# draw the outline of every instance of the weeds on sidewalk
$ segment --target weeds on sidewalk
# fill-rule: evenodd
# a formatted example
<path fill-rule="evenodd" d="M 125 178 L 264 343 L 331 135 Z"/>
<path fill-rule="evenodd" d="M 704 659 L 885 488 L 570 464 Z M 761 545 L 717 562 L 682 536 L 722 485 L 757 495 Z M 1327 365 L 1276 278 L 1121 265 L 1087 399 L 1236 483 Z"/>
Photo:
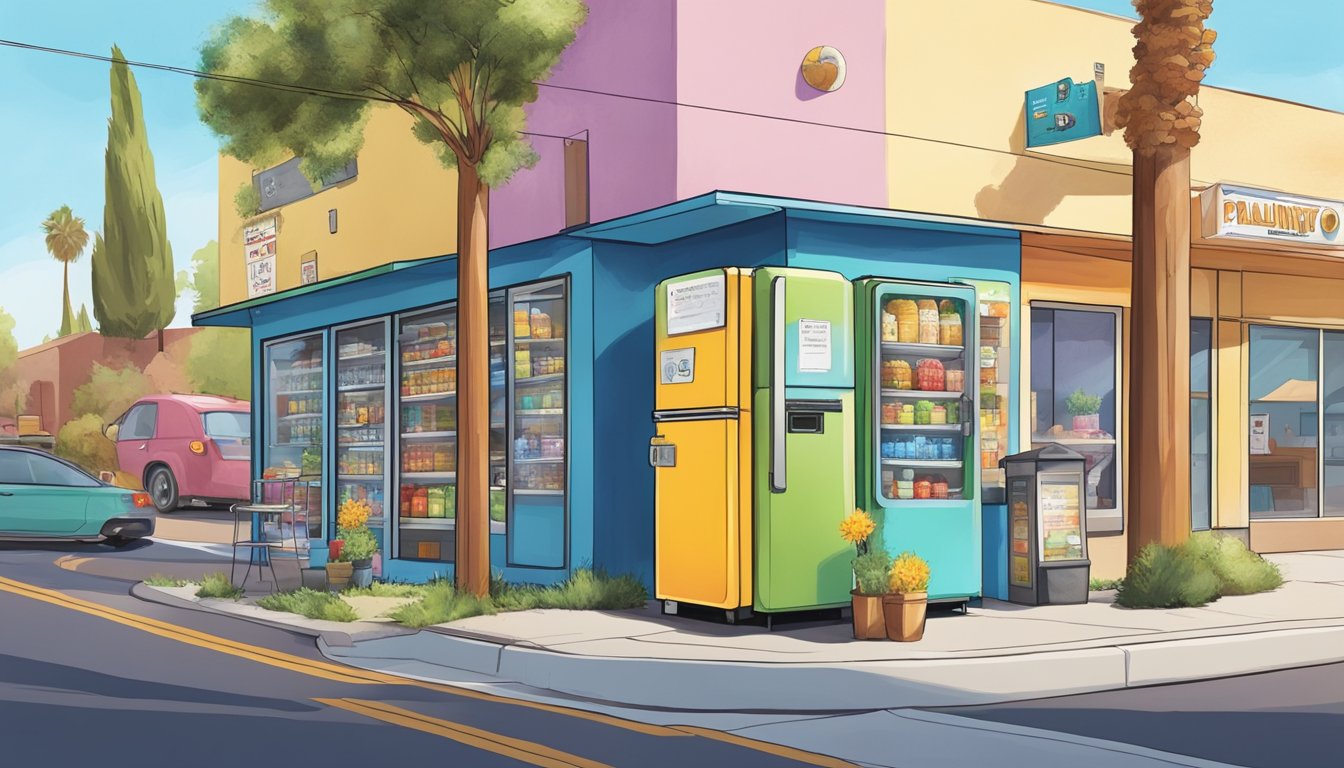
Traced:
<path fill-rule="evenodd" d="M 1089 591 L 1100 591 L 1117 590 L 1123 579 L 1105 579 L 1091 578 L 1089 581 Z"/>
<path fill-rule="evenodd" d="M 427 586 L 420 584 L 373 582 L 369 587 L 352 587 L 342 591 L 343 595 L 351 597 L 371 597 L 420 598 L 426 594 Z"/>
<path fill-rule="evenodd" d="M 183 587 L 190 583 L 189 580 L 171 577 L 156 573 L 145 579 L 145 584 L 156 587 Z"/>
<path fill-rule="evenodd" d="M 258 600 L 257 605 L 264 609 L 298 614 L 313 619 L 340 622 L 353 622 L 359 618 L 352 607 L 335 594 L 304 588 L 296 591 L 269 595 Z"/>
<path fill-rule="evenodd" d="M 632 576 L 613 577 L 587 569 L 580 569 L 564 582 L 551 586 L 511 585 L 499 579 L 492 580 L 490 597 L 484 598 L 458 593 L 450 581 L 435 581 L 425 586 L 426 594 L 419 600 L 388 614 L 393 620 L 411 627 L 420 627 L 449 622 L 473 616 L 541 608 L 572 610 L 606 610 L 642 607 L 647 600 L 647 593 L 640 582 Z"/>
<path fill-rule="evenodd" d="M 206 598 L 238 599 L 244 595 L 243 590 L 233 585 L 227 574 L 219 572 L 206 575 L 202 580 L 200 587 L 197 592 L 197 597 Z"/>
<path fill-rule="evenodd" d="M 1283 583 L 1278 566 L 1249 551 L 1239 540 L 1201 532 L 1195 534 L 1186 542 L 1177 546 L 1150 544 L 1143 548 L 1119 586 L 1116 603 L 1127 608 L 1169 608 L 1201 606 L 1224 595 L 1243 595 L 1275 589 Z"/>

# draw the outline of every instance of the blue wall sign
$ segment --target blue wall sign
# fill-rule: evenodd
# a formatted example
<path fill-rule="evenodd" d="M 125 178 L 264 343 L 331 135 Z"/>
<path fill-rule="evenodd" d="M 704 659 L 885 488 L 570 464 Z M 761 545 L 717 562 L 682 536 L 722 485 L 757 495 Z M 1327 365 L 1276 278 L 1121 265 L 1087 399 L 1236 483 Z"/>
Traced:
<path fill-rule="evenodd" d="M 1026 94 L 1026 108 L 1027 148 L 1051 145 L 1102 134 L 1096 82 L 1076 83 L 1070 78 L 1065 78 L 1055 83 L 1030 90 Z"/>

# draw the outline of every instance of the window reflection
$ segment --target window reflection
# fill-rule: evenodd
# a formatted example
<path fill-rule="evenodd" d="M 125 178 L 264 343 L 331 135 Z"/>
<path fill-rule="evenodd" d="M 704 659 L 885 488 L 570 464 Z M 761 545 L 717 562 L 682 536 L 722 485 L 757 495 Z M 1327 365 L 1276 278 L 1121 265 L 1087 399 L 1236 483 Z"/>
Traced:
<path fill-rule="evenodd" d="M 1252 326 L 1250 330 L 1249 391 L 1250 397 L 1249 486 L 1250 516 L 1254 519 L 1316 516 L 1318 512 L 1317 489 L 1318 447 L 1318 384 L 1320 332 L 1310 329 Z"/>

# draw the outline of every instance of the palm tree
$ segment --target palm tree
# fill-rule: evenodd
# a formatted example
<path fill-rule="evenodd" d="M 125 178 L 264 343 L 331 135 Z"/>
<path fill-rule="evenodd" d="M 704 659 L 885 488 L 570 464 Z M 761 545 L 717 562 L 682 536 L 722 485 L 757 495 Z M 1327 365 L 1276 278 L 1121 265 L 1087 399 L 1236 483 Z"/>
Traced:
<path fill-rule="evenodd" d="M 41 225 L 46 234 L 45 244 L 52 257 L 64 265 L 63 313 L 60 334 L 63 337 L 73 332 L 75 325 L 75 320 L 71 305 L 69 289 L 69 265 L 79 259 L 87 245 L 89 237 L 82 218 L 75 217 L 69 205 L 64 205 L 51 213 Z"/>

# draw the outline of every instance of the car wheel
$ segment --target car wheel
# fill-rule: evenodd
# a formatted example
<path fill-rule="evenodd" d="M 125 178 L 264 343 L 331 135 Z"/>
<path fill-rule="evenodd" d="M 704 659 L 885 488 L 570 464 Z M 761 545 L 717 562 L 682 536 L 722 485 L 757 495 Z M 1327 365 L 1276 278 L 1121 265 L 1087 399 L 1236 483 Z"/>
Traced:
<path fill-rule="evenodd" d="M 157 466 L 149 473 L 146 483 L 146 488 L 158 512 L 163 513 L 170 512 L 178 508 L 180 502 L 177 483 L 170 469 L 163 466 Z"/>

